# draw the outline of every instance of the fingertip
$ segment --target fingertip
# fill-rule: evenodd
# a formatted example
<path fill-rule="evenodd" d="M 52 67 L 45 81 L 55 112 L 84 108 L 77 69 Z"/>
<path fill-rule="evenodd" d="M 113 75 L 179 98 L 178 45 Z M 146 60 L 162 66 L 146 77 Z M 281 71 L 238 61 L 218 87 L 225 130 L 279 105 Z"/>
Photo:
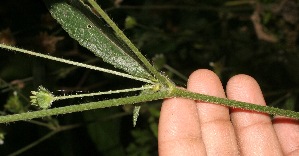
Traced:
<path fill-rule="evenodd" d="M 224 90 L 222 86 L 221 82 L 219 78 L 213 71 L 206 69 L 199 69 L 195 71 L 189 76 L 189 77 L 187 85 L 187 89 L 190 91 L 199 93 L 204 94 L 221 97 L 225 97 Z"/>
<path fill-rule="evenodd" d="M 227 84 L 226 91 L 228 99 L 240 101 L 259 105 L 266 105 L 262 92 L 259 85 L 255 79 L 250 76 L 244 74 L 241 74 L 234 76 L 229 80 Z M 269 122 L 270 120 L 269 116 L 267 114 L 256 112 L 246 110 L 239 108 L 231 108 L 231 117 L 233 121 L 243 120 L 242 124 L 254 124 L 251 122 L 258 122 L 262 120 L 265 121 Z"/>
<path fill-rule="evenodd" d="M 200 101 L 200 99 L 197 103 L 197 107 L 202 135 L 203 142 L 204 142 L 207 153 L 207 155 L 216 155 L 222 152 L 233 155 L 238 153 L 237 144 L 234 136 L 235 136 L 232 125 L 230 121 L 229 110 L 228 108 L 224 106 Z M 187 90 L 194 92 L 218 97 L 225 98 L 225 93 L 221 82 L 218 76 L 212 71 L 205 69 L 199 69 L 194 72 L 190 75 L 187 87 Z"/>
<path fill-rule="evenodd" d="M 231 120 L 234 126 L 237 136 L 241 152 L 242 153 L 252 153 L 252 151 L 256 151 L 257 153 L 261 153 L 261 155 L 266 155 L 281 154 L 281 149 L 270 118 L 268 114 L 260 113 L 253 111 L 244 110 L 237 108 L 231 108 Z M 262 94 L 260 87 L 255 79 L 247 75 L 241 74 L 233 77 L 228 81 L 227 86 L 227 96 L 229 99 L 251 103 L 259 105 L 266 105 L 265 101 Z"/>
<path fill-rule="evenodd" d="M 195 71 L 190 75 L 187 86 L 187 90 L 198 93 L 208 95 L 225 98 L 225 95 L 223 87 L 221 82 L 218 76 L 212 71 L 205 69 L 200 69 Z M 203 122 L 208 122 L 213 120 L 217 120 L 225 118 L 225 119 L 229 119 L 228 111 L 227 107 L 222 106 L 220 105 L 197 101 L 197 108 L 199 113 L 200 119 Z M 214 112 L 218 112 L 219 113 L 214 113 Z"/>
<path fill-rule="evenodd" d="M 240 74 L 234 76 L 228 81 L 226 89 L 227 96 L 229 99 L 247 102 L 262 105 L 266 105 L 261 89 L 259 85 L 256 80 L 252 77 L 244 74 Z"/>

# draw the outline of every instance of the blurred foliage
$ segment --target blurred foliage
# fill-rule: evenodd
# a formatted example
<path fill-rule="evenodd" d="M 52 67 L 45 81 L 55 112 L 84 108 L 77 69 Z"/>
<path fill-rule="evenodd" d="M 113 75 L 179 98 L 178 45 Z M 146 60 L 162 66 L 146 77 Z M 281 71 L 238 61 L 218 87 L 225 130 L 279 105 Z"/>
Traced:
<path fill-rule="evenodd" d="M 227 81 L 231 76 L 242 73 L 251 75 L 259 82 L 265 95 L 267 103 L 276 107 L 298 110 L 299 70 L 298 34 L 299 30 L 299 2 L 295 0 L 225 1 L 215 0 L 205 1 L 187 0 L 183 1 L 179 0 L 106 0 L 99 3 L 120 27 L 154 65 L 167 74 L 179 85 L 185 86 L 187 76 L 193 71 L 200 68 L 207 68 L 215 71 L 219 75 L 225 87 Z M 41 138 L 51 131 L 60 129 L 58 133 L 40 143 L 35 147 L 23 153 L 23 155 L 36 155 L 41 153 L 48 155 L 157 155 L 157 127 L 161 102 L 143 104 L 136 129 L 132 127 L 132 107 L 130 106 L 83 112 L 34 120 L 29 122 L 18 122 L 6 125 L 1 125 L 0 148 L 1 154 L 5 155 L 15 151 Z M 29 105 L 29 94 L 41 84 L 56 94 L 74 94 L 78 91 L 83 92 L 101 91 L 133 87 L 141 83 L 98 72 L 91 71 L 17 53 L 6 52 L 1 49 L 0 56 L 0 97 L 1 115 L 38 109 Z M 60 57 L 108 68 L 113 68 L 98 59 L 71 39 L 51 17 L 41 0 L 1 0 L 0 5 L 0 42 Z M 106 99 L 115 96 L 106 96 L 83 99 L 77 99 L 54 103 L 54 107 Z"/>

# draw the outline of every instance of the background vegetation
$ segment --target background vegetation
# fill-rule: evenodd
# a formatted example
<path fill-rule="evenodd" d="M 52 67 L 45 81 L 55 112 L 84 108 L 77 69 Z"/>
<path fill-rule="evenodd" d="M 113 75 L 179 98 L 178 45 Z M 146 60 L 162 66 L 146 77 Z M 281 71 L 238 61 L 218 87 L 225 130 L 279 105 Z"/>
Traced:
<path fill-rule="evenodd" d="M 155 66 L 165 73 L 179 85 L 184 86 L 188 75 L 193 71 L 200 68 L 207 68 L 215 71 L 221 79 L 224 85 L 231 76 L 242 73 L 250 75 L 257 79 L 261 86 L 268 104 L 277 107 L 299 111 L 299 107 L 297 103 L 299 87 L 299 54 L 298 50 L 299 14 L 299 1 L 295 0 L 226 1 L 214 0 L 207 1 L 187 0 L 183 1 L 179 0 L 106 0 L 99 3 L 128 36 Z M 31 155 L 43 153 L 47 155 L 143 155 L 157 155 L 157 127 L 161 101 L 143 104 L 137 127 L 133 128 L 131 118 L 132 107 L 118 107 L 39 119 L 29 122 L 18 122 L 0 126 L 0 144 L 2 134 L 4 134 L 4 142 L 0 147 L 1 154 L 6 155 L 22 148 L 41 138 L 46 139 L 33 148 L 23 153 L 23 155 Z M 36 90 L 39 85 L 43 85 L 55 94 L 75 94 L 79 92 L 90 92 L 133 87 L 142 84 L 137 82 L 110 75 L 74 67 L 67 65 L 16 53 L 0 50 L 0 114 L 8 114 L 37 109 L 29 104 L 30 91 Z M 0 42 L 56 56 L 112 69 L 111 67 L 80 46 L 52 19 L 41 0 L 2 0 L 0 4 Z M 70 100 L 54 103 L 54 107 L 106 99 L 114 96 L 103 96 L 98 97 Z M 48 140 L 44 137 L 49 135 Z"/>

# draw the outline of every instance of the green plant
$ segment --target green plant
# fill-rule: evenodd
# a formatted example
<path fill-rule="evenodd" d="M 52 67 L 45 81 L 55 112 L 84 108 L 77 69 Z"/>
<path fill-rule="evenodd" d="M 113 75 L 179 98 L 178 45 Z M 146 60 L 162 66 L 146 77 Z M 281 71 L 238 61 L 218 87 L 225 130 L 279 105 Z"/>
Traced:
<path fill-rule="evenodd" d="M 210 96 L 193 93 L 177 88 L 172 81 L 158 71 L 151 65 L 131 42 L 125 36 L 117 27 L 94 1 L 89 0 L 88 3 L 74 2 L 77 8 L 67 4 L 65 2 L 51 1 L 47 2 L 54 17 L 59 21 L 72 37 L 79 41 L 79 43 L 89 49 L 109 63 L 113 64 L 117 68 L 121 69 L 130 74 L 127 74 L 118 72 L 65 60 L 32 52 L 14 47 L 3 45 L 0 47 L 15 51 L 24 52 L 25 53 L 71 64 L 101 71 L 129 78 L 141 81 L 146 83 L 143 87 L 133 89 L 102 92 L 98 94 L 105 94 L 116 93 L 126 91 L 133 91 L 142 90 L 140 95 L 108 100 L 80 104 L 76 105 L 54 108 L 47 108 L 57 99 L 70 98 L 73 96 L 64 96 L 60 98 L 52 95 L 51 93 L 41 88 L 38 92 L 34 92 L 33 101 L 36 105 L 40 105 L 43 110 L 3 116 L 0 117 L 0 121 L 3 123 L 49 116 L 87 110 L 121 105 L 132 104 L 149 101 L 171 97 L 181 97 L 210 102 L 225 105 L 230 107 L 234 107 L 257 111 L 278 115 L 286 116 L 299 119 L 298 113 L 291 111 L 278 109 L 271 107 L 259 106 L 247 103 L 229 100 Z M 90 18 L 92 19 L 96 16 L 89 10 L 91 6 L 104 20 L 100 27 L 104 31 L 100 31 Z M 106 30 L 105 26 L 106 22 L 113 30 Z M 135 111 L 134 121 L 136 123 L 138 111 Z M 45 101 L 44 98 L 37 97 L 37 95 L 41 95 L 47 97 Z M 87 20 L 85 14 L 89 14 L 88 19 Z M 137 110 L 141 107 L 135 106 L 136 110 Z M 100 49 L 100 53 L 94 49 Z M 82 97 L 85 95 L 78 95 L 78 97 Z M 118 60 L 119 58 L 123 58 L 123 60 Z M 87 37 L 83 35 L 87 33 Z M 103 39 L 100 41 L 97 39 Z M 88 95 L 93 96 L 93 94 Z"/>
<path fill-rule="evenodd" d="M 204 101 L 236 108 L 239 108 L 277 115 L 279 115 L 299 119 L 299 113 L 287 110 L 283 110 L 276 108 L 266 106 L 262 106 L 205 95 L 193 93 L 176 87 L 169 79 L 157 71 L 145 58 L 109 17 L 93 0 L 89 0 L 88 2 L 109 25 L 113 29 L 115 34 L 106 34 L 106 30 L 102 31 L 77 9 L 65 2 L 53 1 L 48 1 L 47 3 L 52 14 L 63 26 L 70 34 L 74 38 L 78 40 L 80 44 L 93 51 L 98 56 L 103 58 L 107 62 L 112 64 L 117 68 L 123 69 L 131 75 L 108 70 L 100 68 L 99 71 L 107 72 L 113 74 L 146 82 L 152 86 L 148 87 L 143 87 L 138 90 L 144 90 L 148 92 L 153 92 L 150 94 L 141 94 L 137 96 L 108 100 L 77 105 L 25 113 L 21 114 L 9 115 L 0 117 L 1 123 L 25 120 L 52 115 L 62 114 L 80 111 L 114 106 L 137 103 L 172 97 L 181 97 Z M 60 59 L 5 45 L 1 44 L 1 48 L 17 51 L 54 60 L 60 61 Z M 33 103 L 39 105 L 43 108 L 53 102 L 53 100 L 48 101 L 42 100 L 40 101 L 35 99 Z M 79 1 L 77 5 L 86 11 L 91 8 L 82 1 Z M 67 63 L 79 66 L 78 63 L 69 63 L 69 61 L 63 60 L 61 62 Z M 119 39 L 120 39 L 125 43 L 117 43 Z M 45 98 L 53 96 L 50 93 Z M 40 89 L 39 92 L 44 92 L 44 89 Z M 102 29 L 104 29 L 104 24 L 102 23 Z M 125 91 L 136 91 L 134 89 Z M 92 69 L 97 67 L 91 67 Z M 118 46 L 123 46 L 123 48 Z"/>

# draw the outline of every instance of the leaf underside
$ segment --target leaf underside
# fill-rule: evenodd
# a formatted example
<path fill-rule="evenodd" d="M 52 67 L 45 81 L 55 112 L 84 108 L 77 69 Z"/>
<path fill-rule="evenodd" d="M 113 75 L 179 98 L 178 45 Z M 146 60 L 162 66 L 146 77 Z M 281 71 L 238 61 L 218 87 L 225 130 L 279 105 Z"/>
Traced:
<path fill-rule="evenodd" d="M 95 19 L 96 15 L 91 12 L 84 4 L 77 2 L 73 5 L 78 6 L 76 7 L 68 4 L 62 0 L 44 0 L 52 16 L 62 25 L 63 29 L 67 31 L 70 36 L 79 42 L 79 44 L 88 49 L 92 52 L 97 56 L 102 58 L 106 62 L 112 64 L 116 68 L 121 69 L 134 76 L 152 80 L 154 79 L 152 75 L 147 70 L 137 58 L 134 53 L 116 37 L 115 37 L 114 33 L 109 32 L 109 28 L 105 24 L 100 18 Z"/>

